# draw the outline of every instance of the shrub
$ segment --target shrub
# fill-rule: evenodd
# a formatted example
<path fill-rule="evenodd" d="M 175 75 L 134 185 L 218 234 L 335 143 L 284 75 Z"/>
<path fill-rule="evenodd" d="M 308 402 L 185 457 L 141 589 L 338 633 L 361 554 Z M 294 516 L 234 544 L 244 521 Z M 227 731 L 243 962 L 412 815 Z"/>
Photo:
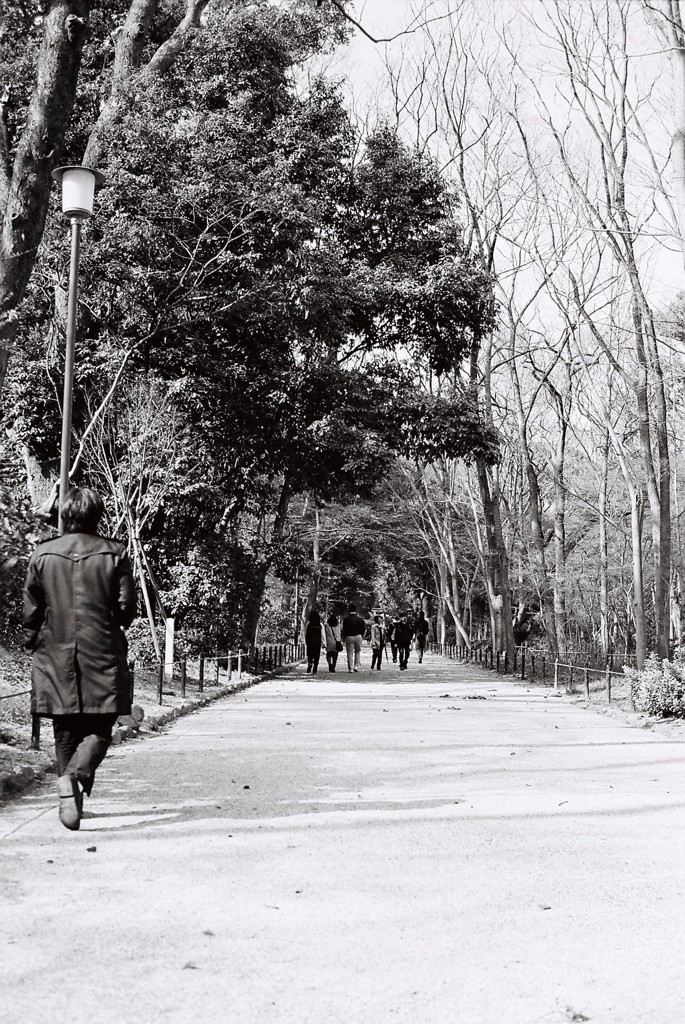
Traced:
<path fill-rule="evenodd" d="M 673 662 L 661 661 L 653 654 L 647 660 L 644 669 L 640 670 L 625 667 L 624 672 L 629 681 L 631 696 L 636 710 L 660 717 L 685 717 L 685 662 L 678 660 Z"/>
<path fill-rule="evenodd" d="M 151 663 L 156 662 L 157 658 L 148 620 L 141 617 L 135 619 L 126 632 L 129 660 Z M 165 636 L 163 626 L 157 626 L 157 634 L 160 650 L 164 651 Z"/>

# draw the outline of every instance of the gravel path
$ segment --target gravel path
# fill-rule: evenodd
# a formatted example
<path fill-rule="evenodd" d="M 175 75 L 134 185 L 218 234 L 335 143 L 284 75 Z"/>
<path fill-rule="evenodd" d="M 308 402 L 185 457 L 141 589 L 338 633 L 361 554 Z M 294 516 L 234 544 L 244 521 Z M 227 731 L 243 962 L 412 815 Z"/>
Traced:
<path fill-rule="evenodd" d="M 681 1024 L 685 1018 L 683 935 L 685 747 L 679 737 L 659 737 L 540 690 L 430 657 L 406 673 L 290 675 L 229 698 L 175 723 L 164 734 L 112 750 L 103 766 L 80 833 L 69 833 L 58 824 L 52 786 L 44 786 L 0 811 L 0 1023 L 5 1024 L 235 1023 L 240 1024 L 547 1024 L 588 1021 L 598 1024 Z"/>

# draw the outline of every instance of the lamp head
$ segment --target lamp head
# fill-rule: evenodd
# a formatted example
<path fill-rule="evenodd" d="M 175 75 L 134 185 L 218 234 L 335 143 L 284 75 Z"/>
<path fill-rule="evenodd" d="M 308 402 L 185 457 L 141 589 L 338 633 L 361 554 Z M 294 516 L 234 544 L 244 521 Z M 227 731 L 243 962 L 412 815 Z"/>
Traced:
<path fill-rule="evenodd" d="M 84 219 L 92 217 L 95 186 L 103 183 L 104 175 L 99 171 L 88 167 L 71 165 L 57 168 L 52 172 L 52 178 L 62 184 L 62 205 L 63 213 L 69 218 L 78 217 Z"/>

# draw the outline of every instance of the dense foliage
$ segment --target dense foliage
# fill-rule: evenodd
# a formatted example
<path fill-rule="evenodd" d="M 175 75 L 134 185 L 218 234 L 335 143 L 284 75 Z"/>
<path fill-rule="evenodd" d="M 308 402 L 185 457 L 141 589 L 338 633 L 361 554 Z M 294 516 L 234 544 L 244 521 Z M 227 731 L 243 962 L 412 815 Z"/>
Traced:
<path fill-rule="evenodd" d="M 97 215 L 84 231 L 74 424 L 83 446 L 76 479 L 93 483 L 107 494 L 110 529 L 125 539 L 136 528 L 144 541 L 168 606 L 201 645 L 208 636 L 219 645 L 254 633 L 270 571 L 292 580 L 295 562 L 287 516 L 292 496 L 307 493 L 316 505 L 371 496 L 397 453 L 419 460 L 443 451 L 455 456 L 497 458 L 497 438 L 483 425 L 475 397 L 461 381 L 460 366 L 493 321 L 490 283 L 464 249 L 450 194 L 434 163 L 404 145 L 394 130 L 381 124 L 360 146 L 336 89 L 322 78 L 298 92 L 293 73 L 302 60 L 340 39 L 341 18 L 312 4 L 279 10 L 264 1 L 251 5 L 212 4 L 205 25 L 168 74 L 134 99 L 112 128 L 105 183 L 97 198 Z M 14 439 L 47 472 L 57 469 L 67 240 L 57 215 L 47 229 L 29 296 L 21 312 L 24 352 L 12 365 L 8 382 Z M 96 14 L 82 75 L 83 84 L 64 162 L 78 161 L 106 87 L 113 29 L 127 5 Z M 162 398 L 166 427 L 140 401 L 140 389 Z M 30 55 L 22 67 L 22 81 L 29 79 Z M 164 36 L 163 14 L 153 33 Z"/>

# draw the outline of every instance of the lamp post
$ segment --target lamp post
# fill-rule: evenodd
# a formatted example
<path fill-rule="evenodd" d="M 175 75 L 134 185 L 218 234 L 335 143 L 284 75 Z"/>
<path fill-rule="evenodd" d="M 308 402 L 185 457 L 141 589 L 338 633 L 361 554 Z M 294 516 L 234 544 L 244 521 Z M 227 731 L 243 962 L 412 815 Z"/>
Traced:
<path fill-rule="evenodd" d="M 74 363 L 77 317 L 79 260 L 82 224 L 92 215 L 95 186 L 103 183 L 104 177 L 100 171 L 80 166 L 63 166 L 52 171 L 52 177 L 62 185 L 62 213 L 69 218 L 71 229 L 71 252 L 69 281 L 62 421 L 59 496 L 59 533 L 63 532 L 61 506 L 69 489 L 69 474 L 71 459 L 71 437 Z"/>

